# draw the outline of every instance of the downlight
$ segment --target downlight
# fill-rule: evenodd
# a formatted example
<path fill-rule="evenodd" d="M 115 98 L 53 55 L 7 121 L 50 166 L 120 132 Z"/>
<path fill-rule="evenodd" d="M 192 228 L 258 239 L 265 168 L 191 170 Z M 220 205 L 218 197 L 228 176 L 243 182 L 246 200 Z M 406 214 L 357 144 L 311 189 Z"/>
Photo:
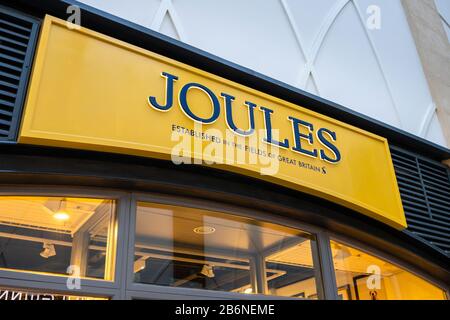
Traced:
<path fill-rule="evenodd" d="M 66 204 L 66 199 L 62 199 L 59 206 L 58 210 L 53 214 L 53 218 L 60 221 L 65 221 L 69 220 L 70 216 L 67 212 L 66 210 L 67 202 Z"/>
<path fill-rule="evenodd" d="M 193 229 L 194 233 L 199 234 L 203 234 L 203 235 L 207 234 L 211 234 L 215 232 L 217 230 L 213 227 L 209 226 L 200 226 Z"/>
<path fill-rule="evenodd" d="M 68 213 L 64 212 L 57 212 L 53 215 L 53 219 L 54 218 L 57 220 L 63 221 L 67 221 L 70 217 Z"/>

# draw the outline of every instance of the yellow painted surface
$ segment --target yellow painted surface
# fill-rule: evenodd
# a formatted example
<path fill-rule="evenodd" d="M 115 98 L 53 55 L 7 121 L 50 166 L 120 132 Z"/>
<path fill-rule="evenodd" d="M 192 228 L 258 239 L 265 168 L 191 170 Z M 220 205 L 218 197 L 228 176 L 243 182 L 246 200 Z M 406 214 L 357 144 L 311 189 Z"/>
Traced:
<path fill-rule="evenodd" d="M 272 127 L 279 130 L 280 140 L 287 138 L 293 143 L 291 123 L 286 117 L 291 116 L 313 123 L 315 128 L 324 127 L 335 132 L 338 139 L 334 143 L 340 150 L 343 159 L 335 165 L 316 158 L 311 158 L 288 149 L 279 148 L 279 156 L 295 160 L 296 166 L 280 160 L 278 173 L 271 175 L 260 175 L 261 164 L 215 164 L 218 168 L 255 177 L 333 201 L 400 229 L 406 227 L 405 220 L 387 141 L 383 138 L 287 102 L 148 51 L 83 28 L 75 30 L 66 27 L 66 22 L 47 16 L 42 28 L 19 138 L 20 143 L 56 146 L 112 152 L 167 159 L 171 159 L 172 148 L 180 142 L 171 140 L 173 124 L 194 130 L 194 122 L 183 113 L 175 95 L 174 105 L 170 111 L 162 112 L 150 107 L 147 101 L 148 96 L 154 96 L 163 104 L 165 96 L 165 79 L 161 77 L 161 71 L 179 76 L 174 90 L 177 95 L 183 85 L 190 82 L 200 83 L 211 89 L 219 99 L 221 106 L 220 116 L 213 124 L 203 125 L 203 130 L 215 129 L 219 133 L 224 133 L 227 128 L 225 120 L 224 102 L 220 95 L 223 91 L 236 97 L 233 114 L 237 125 L 243 129 L 248 128 L 247 109 L 242 106 L 246 100 L 273 110 Z M 206 117 L 211 114 L 211 105 L 207 97 L 199 90 L 191 90 L 188 99 L 193 111 L 200 116 Z M 255 109 L 256 130 L 264 128 L 263 113 Z M 297 165 L 301 162 L 327 170 L 325 174 Z M 315 140 L 311 147 L 303 140 L 306 149 L 323 147 Z M 199 143 L 203 149 L 208 148 L 208 143 L 204 141 Z M 197 158 L 202 156 L 196 153 L 192 156 Z"/>

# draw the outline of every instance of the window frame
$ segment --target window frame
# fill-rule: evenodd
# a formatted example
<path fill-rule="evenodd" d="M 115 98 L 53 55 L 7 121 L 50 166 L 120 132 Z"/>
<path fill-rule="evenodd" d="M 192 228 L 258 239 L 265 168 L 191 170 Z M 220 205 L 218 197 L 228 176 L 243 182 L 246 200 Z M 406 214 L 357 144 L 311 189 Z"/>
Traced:
<path fill-rule="evenodd" d="M 443 291 L 447 300 L 450 300 L 450 286 L 431 277 L 432 276 L 413 266 L 403 261 L 391 253 L 375 248 L 357 239 L 355 239 L 345 235 L 333 233 L 329 233 L 329 237 L 330 241 L 336 241 L 343 245 L 359 250 L 365 253 L 373 256 L 377 258 L 393 265 L 420 278 L 421 279 L 435 286 Z M 331 252 L 331 242 L 329 246 Z M 334 270 L 334 261 L 332 266 Z"/>
<path fill-rule="evenodd" d="M 181 288 L 149 284 L 135 283 L 133 266 L 134 258 L 134 244 L 137 202 L 145 202 L 195 208 L 220 212 L 226 214 L 260 220 L 293 228 L 312 234 L 316 240 L 313 246 L 313 259 L 316 272 L 316 285 L 320 299 L 337 300 L 338 296 L 330 240 L 334 240 L 346 245 L 366 252 L 407 271 L 442 289 L 446 293 L 446 298 L 450 300 L 450 286 L 419 269 L 412 266 L 393 253 L 382 251 L 358 239 L 345 235 L 329 231 L 322 227 L 305 223 L 291 216 L 278 215 L 272 211 L 253 209 L 212 200 L 198 199 L 191 196 L 172 195 L 162 192 L 136 192 L 113 189 L 75 186 L 3 185 L 0 189 L 0 196 L 33 196 L 80 197 L 110 199 L 116 201 L 116 247 L 114 281 L 88 278 L 81 279 L 81 289 L 77 290 L 68 289 L 66 284 L 69 277 L 64 275 L 38 274 L 28 271 L 0 270 L 0 287 L 21 290 L 38 290 L 42 292 L 84 296 L 106 297 L 112 299 L 230 299 L 253 300 L 257 299 L 266 300 L 299 299 L 295 298 L 260 294 L 246 294 L 199 289 Z"/>
<path fill-rule="evenodd" d="M 134 283 L 134 272 L 133 268 L 134 258 L 134 250 L 137 209 L 137 202 L 144 202 L 193 208 L 213 211 L 272 223 L 300 230 L 311 234 L 315 239 L 315 245 L 312 246 L 316 285 L 319 299 L 334 299 L 338 295 L 328 296 L 332 291 L 328 289 L 327 296 L 325 294 L 325 287 L 330 284 L 324 284 L 323 265 L 328 259 L 323 253 L 324 247 L 327 252 L 325 245 L 318 245 L 325 239 L 323 231 L 320 227 L 308 225 L 290 218 L 247 208 L 225 204 L 215 201 L 199 200 L 188 197 L 175 196 L 147 193 L 132 193 L 130 207 L 130 216 L 129 235 L 127 251 L 128 253 L 126 271 L 126 290 L 133 293 L 132 298 L 149 298 L 149 293 L 153 294 L 167 296 L 184 296 L 213 299 L 289 299 L 298 300 L 299 298 L 288 297 L 260 294 L 245 294 L 201 289 L 179 288 L 150 284 Z"/>
<path fill-rule="evenodd" d="M 35 290 L 39 290 L 46 293 L 57 293 L 70 295 L 106 297 L 117 300 L 120 296 L 120 281 L 123 276 L 123 270 L 118 262 L 124 260 L 124 236 L 126 232 L 129 204 L 129 193 L 112 190 L 63 186 L 28 186 L 0 186 L 0 196 L 19 196 L 66 197 L 95 198 L 106 199 L 115 201 L 115 218 L 112 224 L 115 228 L 115 239 L 112 239 L 115 246 L 112 251 L 115 251 L 114 264 L 114 269 L 113 280 L 86 278 L 80 278 L 80 289 L 67 289 L 67 282 L 70 278 L 70 276 L 58 274 L 45 274 L 24 270 L 0 270 L 0 277 L 1 287 L 7 287 L 12 289 L 23 290 L 30 289 Z"/>

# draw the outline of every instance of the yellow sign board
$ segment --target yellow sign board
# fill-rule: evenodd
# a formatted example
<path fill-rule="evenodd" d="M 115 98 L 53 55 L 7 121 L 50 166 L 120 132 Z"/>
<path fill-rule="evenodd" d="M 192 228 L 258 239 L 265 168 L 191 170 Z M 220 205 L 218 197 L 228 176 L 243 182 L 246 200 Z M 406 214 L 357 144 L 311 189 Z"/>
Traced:
<path fill-rule="evenodd" d="M 56 146 L 130 154 L 171 160 L 177 163 L 199 163 L 255 177 L 326 199 L 345 206 L 400 229 L 407 227 L 388 146 L 386 139 L 236 83 L 84 28 L 69 28 L 65 21 L 46 16 L 41 32 L 19 138 L 20 143 Z"/>

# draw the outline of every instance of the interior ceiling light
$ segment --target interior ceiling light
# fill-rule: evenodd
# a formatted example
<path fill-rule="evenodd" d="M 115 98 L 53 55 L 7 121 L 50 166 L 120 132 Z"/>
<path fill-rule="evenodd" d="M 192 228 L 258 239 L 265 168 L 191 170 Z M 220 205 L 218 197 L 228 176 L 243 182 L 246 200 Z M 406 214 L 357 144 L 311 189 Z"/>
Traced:
<path fill-rule="evenodd" d="M 211 278 L 215 277 L 214 271 L 213 270 L 213 266 L 204 264 L 206 265 L 203 265 L 202 270 L 201 269 L 200 274 L 208 278 Z"/>
<path fill-rule="evenodd" d="M 47 259 L 47 258 L 51 257 L 56 256 L 56 252 L 55 247 L 53 244 L 49 243 L 44 243 L 43 246 L 44 250 L 40 253 L 40 256 Z"/>
<path fill-rule="evenodd" d="M 70 217 L 66 210 L 67 202 L 66 204 L 66 199 L 62 199 L 59 206 L 58 210 L 53 214 L 53 218 L 54 218 L 61 221 L 67 221 Z"/>
<path fill-rule="evenodd" d="M 146 268 L 146 260 L 142 259 L 139 259 L 134 262 L 134 273 L 136 273 L 140 271 L 141 271 Z"/>
<path fill-rule="evenodd" d="M 200 226 L 193 229 L 194 233 L 199 234 L 211 234 L 215 232 L 217 230 L 213 227 L 209 226 Z"/>
<path fill-rule="evenodd" d="M 244 291 L 245 294 L 251 294 L 253 292 L 252 288 L 246 288 Z"/>
<path fill-rule="evenodd" d="M 352 256 L 352 254 L 348 248 L 344 247 L 337 247 L 336 253 L 337 252 L 333 258 L 336 259 L 343 260 L 347 258 Z"/>
<path fill-rule="evenodd" d="M 56 212 L 53 216 L 54 218 L 58 220 L 65 221 L 69 219 L 70 217 L 68 213 L 64 212 Z"/>

